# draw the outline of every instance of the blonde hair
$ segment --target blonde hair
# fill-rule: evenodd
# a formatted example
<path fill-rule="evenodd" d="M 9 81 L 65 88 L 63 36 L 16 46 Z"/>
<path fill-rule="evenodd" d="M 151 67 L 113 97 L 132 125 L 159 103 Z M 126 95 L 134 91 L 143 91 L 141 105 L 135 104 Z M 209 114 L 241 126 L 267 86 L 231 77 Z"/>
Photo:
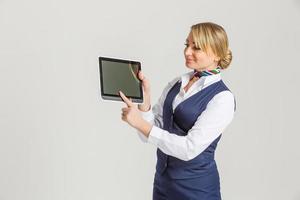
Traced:
<path fill-rule="evenodd" d="M 228 46 L 228 38 L 226 33 L 224 29 L 219 25 L 210 22 L 206 22 L 204 23 L 200 23 L 196 24 L 191 27 L 191 31 L 193 38 L 196 47 L 202 49 L 207 53 L 208 53 L 210 49 L 214 54 L 215 55 L 221 59 L 218 62 L 218 67 L 219 65 L 222 69 L 226 69 L 230 65 L 232 58 L 232 53 Z"/>

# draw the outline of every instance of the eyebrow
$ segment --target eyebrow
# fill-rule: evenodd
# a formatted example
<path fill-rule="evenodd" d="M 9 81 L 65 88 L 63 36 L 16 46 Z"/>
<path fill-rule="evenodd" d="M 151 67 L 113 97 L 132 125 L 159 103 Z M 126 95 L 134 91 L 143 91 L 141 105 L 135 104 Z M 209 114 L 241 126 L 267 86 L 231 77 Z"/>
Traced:
<path fill-rule="evenodd" d="M 187 38 L 186 40 L 187 44 L 189 41 Z M 195 42 L 192 43 L 195 44 Z"/>

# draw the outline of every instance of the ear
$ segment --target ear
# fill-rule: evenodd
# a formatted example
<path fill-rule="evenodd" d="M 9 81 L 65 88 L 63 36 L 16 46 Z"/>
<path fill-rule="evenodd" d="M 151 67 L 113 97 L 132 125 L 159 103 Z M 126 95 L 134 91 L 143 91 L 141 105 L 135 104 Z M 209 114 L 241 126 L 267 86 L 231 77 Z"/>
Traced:
<path fill-rule="evenodd" d="M 219 56 L 215 56 L 214 60 L 215 62 L 219 62 L 221 60 Z"/>

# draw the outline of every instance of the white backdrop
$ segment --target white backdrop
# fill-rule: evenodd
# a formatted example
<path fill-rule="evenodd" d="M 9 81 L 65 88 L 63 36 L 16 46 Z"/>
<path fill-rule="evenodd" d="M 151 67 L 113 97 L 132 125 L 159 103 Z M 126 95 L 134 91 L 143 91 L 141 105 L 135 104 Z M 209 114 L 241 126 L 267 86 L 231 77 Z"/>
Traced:
<path fill-rule="evenodd" d="M 155 147 L 140 142 L 134 130 L 120 119 L 122 103 L 102 101 L 100 97 L 99 84 L 98 55 L 140 60 L 145 75 L 150 79 L 152 88 L 152 102 L 156 102 L 166 84 L 176 76 L 188 71 L 184 64 L 183 50 L 185 41 L 191 25 L 199 22 L 210 21 L 223 25 L 228 34 L 233 55 L 232 66 L 222 74 L 224 80 L 236 96 L 237 102 L 237 111 L 234 120 L 224 133 L 216 153 L 217 161 L 220 172 L 222 195 L 224 200 L 300 200 L 299 178 L 300 158 L 298 121 L 299 117 L 299 88 L 300 18 L 300 1 L 296 0 L 210 1 L 193 0 L 189 1 L 94 0 L 79 1 L 63 0 L 0 0 L 0 183 L 0 200 L 68 200 L 99 199 L 150 200 L 156 159 Z"/>

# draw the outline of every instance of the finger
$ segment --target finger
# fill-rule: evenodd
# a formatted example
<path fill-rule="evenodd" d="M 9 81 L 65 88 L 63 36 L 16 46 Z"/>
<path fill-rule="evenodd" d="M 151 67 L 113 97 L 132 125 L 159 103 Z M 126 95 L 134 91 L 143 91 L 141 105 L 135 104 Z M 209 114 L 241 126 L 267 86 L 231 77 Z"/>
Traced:
<path fill-rule="evenodd" d="M 144 75 L 143 75 L 142 71 L 139 71 L 139 79 L 142 80 L 144 79 Z"/>
<path fill-rule="evenodd" d="M 122 112 L 128 112 L 129 108 L 128 110 L 128 107 L 124 107 L 126 108 L 122 108 Z"/>
<path fill-rule="evenodd" d="M 140 76 L 143 76 L 139 79 L 141 79 L 143 87 L 146 89 L 149 89 L 150 85 L 149 80 L 147 78 L 147 76 L 146 78 L 143 74 Z"/>
<path fill-rule="evenodd" d="M 129 99 L 132 104 L 130 107 L 137 107 L 137 105 L 132 103 L 133 102 L 132 98 L 129 98 Z M 130 108 L 128 108 L 128 113 L 130 110 Z"/>
<path fill-rule="evenodd" d="M 146 82 L 147 85 L 148 81 L 147 79 L 142 72 L 139 73 L 139 78 L 142 82 L 143 86 Z"/>
<path fill-rule="evenodd" d="M 124 102 L 126 103 L 128 107 L 134 106 L 133 105 L 132 101 L 130 101 L 120 90 L 119 93 Z"/>
<path fill-rule="evenodd" d="M 124 118 L 127 116 L 127 113 L 123 113 L 125 112 L 121 113 L 121 117 Z"/>

